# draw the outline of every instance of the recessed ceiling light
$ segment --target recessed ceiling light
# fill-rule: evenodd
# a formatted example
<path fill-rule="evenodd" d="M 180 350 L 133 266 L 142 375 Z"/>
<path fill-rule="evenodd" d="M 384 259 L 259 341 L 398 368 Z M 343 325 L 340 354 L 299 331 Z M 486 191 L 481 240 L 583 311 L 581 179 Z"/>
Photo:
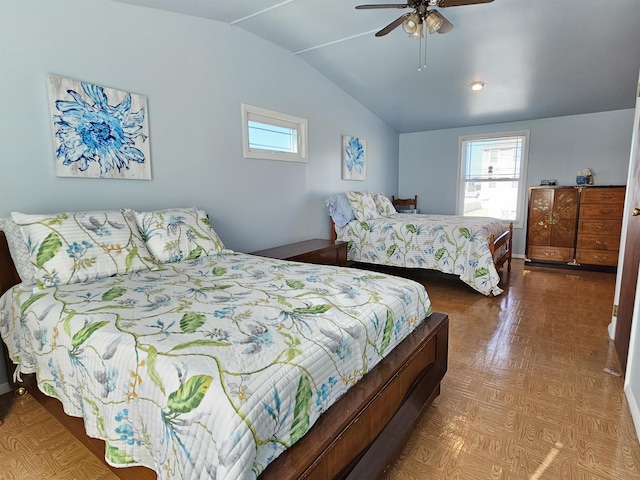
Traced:
<path fill-rule="evenodd" d="M 470 84 L 470 87 L 472 91 L 478 91 L 482 90 L 485 86 L 486 85 L 484 82 L 480 81 L 477 81 Z"/>

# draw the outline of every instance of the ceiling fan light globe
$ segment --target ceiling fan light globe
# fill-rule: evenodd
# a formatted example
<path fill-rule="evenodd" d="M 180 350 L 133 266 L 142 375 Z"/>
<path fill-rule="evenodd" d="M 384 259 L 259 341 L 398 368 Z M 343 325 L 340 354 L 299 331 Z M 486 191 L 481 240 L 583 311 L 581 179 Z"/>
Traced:
<path fill-rule="evenodd" d="M 433 34 L 437 32 L 443 24 L 443 20 L 439 17 L 429 12 L 425 19 L 429 33 Z"/>
<path fill-rule="evenodd" d="M 424 34 L 421 23 L 417 28 L 415 32 L 409 35 L 410 38 L 412 39 L 419 40 L 424 37 Z"/>
<path fill-rule="evenodd" d="M 419 15 L 414 11 L 402 22 L 402 27 L 405 32 L 410 35 L 415 33 L 418 29 L 419 24 L 421 23 L 421 19 Z"/>
<path fill-rule="evenodd" d="M 408 34 L 410 35 L 416 32 L 417 28 L 417 24 L 410 18 L 407 18 L 407 19 L 403 21 L 402 26 L 403 30 Z"/>

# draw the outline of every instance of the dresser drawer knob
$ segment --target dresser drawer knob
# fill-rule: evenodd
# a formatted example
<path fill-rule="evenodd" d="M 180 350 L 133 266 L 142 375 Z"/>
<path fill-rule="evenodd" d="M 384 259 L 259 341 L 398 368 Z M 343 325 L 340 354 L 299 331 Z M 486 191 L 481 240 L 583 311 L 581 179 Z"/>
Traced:
<path fill-rule="evenodd" d="M 605 241 L 597 240 L 595 241 L 596 245 L 603 246 L 607 246 L 609 245 L 609 241 Z"/>
<path fill-rule="evenodd" d="M 597 227 L 598 229 L 603 230 L 611 230 L 611 226 L 599 224 Z"/>
<path fill-rule="evenodd" d="M 609 215 L 613 213 L 613 209 L 612 211 L 611 209 L 607 210 L 602 209 L 598 212 L 602 215 Z"/>
<path fill-rule="evenodd" d="M 544 254 L 547 256 L 555 256 L 556 254 L 556 252 L 554 251 L 544 251 Z"/>
<path fill-rule="evenodd" d="M 614 195 L 612 194 L 602 194 L 600 195 L 601 199 L 613 199 L 614 197 Z"/>

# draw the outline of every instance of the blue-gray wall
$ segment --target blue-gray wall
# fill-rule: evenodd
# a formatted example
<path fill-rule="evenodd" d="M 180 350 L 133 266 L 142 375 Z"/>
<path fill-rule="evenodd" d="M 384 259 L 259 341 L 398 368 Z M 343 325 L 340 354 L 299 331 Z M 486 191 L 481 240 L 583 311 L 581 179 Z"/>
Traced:
<path fill-rule="evenodd" d="M 146 210 L 175 206 L 198 206 L 207 210 L 218 233 L 229 249 L 250 251 L 315 237 L 330 238 L 330 225 L 324 200 L 337 191 L 366 190 L 397 194 L 399 137 L 396 132 L 299 58 L 281 48 L 224 23 L 103 0 L 0 0 L 0 165 L 0 217 L 17 210 L 30 213 L 129 207 Z M 51 73 L 148 96 L 152 181 L 56 178 L 45 79 Z M 309 164 L 247 159 L 242 158 L 241 102 L 309 119 Z M 367 181 L 341 181 L 341 134 L 355 135 L 367 141 Z M 0 388 L 6 381 L 3 363 L 0 359 Z"/>
<path fill-rule="evenodd" d="M 594 174 L 594 183 L 602 185 L 614 184 L 625 185 L 627 180 L 634 114 L 634 109 L 618 111 L 461 128 L 406 134 L 400 135 L 399 192 L 400 197 L 418 195 L 418 208 L 425 213 L 456 214 L 459 137 L 465 135 L 530 130 L 530 142 L 527 177 L 527 185 L 539 185 L 541 179 L 556 179 L 559 185 L 574 185 L 577 171 L 589 167 Z M 526 227 L 514 230 L 514 254 L 524 256 L 526 233 Z"/>

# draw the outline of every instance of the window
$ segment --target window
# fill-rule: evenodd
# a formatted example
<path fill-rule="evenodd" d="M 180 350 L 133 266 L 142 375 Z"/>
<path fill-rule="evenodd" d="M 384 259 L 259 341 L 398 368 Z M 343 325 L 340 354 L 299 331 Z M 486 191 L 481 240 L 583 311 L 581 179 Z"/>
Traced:
<path fill-rule="evenodd" d="M 499 218 L 506 222 L 514 221 L 514 227 L 523 227 L 526 184 L 526 169 L 528 153 L 529 131 L 479 136 L 460 136 L 460 149 L 458 199 L 458 214 L 466 216 L 487 216 Z"/>
<path fill-rule="evenodd" d="M 305 119 L 245 104 L 242 104 L 243 138 L 243 153 L 245 158 L 254 158 L 303 162 L 307 162 L 307 120 Z"/>

